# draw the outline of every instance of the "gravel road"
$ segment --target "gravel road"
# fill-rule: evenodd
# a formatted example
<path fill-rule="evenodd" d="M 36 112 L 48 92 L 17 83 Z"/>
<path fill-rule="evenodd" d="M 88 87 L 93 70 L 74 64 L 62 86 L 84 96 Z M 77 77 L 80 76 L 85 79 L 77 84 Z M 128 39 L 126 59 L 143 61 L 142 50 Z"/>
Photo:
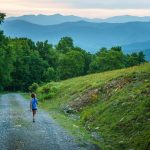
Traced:
<path fill-rule="evenodd" d="M 85 147 L 81 144 L 77 143 L 73 137 L 71 136 L 52 119 L 48 114 L 48 113 L 43 110 L 40 109 L 37 114 L 35 123 L 32 122 L 32 116 L 30 111 L 29 110 L 29 102 L 24 99 L 20 94 L 14 93 L 12 94 L 1 94 L 0 97 L 0 150 L 85 150 L 89 149 L 89 147 Z"/>

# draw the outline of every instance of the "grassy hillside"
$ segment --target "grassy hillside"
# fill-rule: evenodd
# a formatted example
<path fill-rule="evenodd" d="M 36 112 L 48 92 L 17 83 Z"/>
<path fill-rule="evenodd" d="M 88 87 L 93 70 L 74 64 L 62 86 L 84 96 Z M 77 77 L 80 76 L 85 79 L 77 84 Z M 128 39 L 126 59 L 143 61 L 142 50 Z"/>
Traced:
<path fill-rule="evenodd" d="M 61 123 L 61 125 L 67 128 L 73 133 L 81 135 L 92 141 L 97 144 L 103 149 L 110 150 L 134 149 L 139 150 L 148 150 L 150 146 L 150 79 L 150 63 L 146 63 L 146 64 L 139 66 L 118 70 L 101 73 L 99 73 L 71 79 L 55 83 L 49 83 L 37 89 L 38 96 L 42 106 L 49 111 L 50 111 L 51 115 Z"/>

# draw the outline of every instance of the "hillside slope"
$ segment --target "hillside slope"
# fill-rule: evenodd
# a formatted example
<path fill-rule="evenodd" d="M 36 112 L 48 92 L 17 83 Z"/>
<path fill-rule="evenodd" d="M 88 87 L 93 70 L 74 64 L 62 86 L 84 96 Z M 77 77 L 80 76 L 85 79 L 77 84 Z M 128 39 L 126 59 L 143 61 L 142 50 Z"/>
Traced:
<path fill-rule="evenodd" d="M 59 121 L 64 127 L 66 126 L 75 132 L 79 132 L 81 136 L 82 135 L 86 135 L 86 131 L 89 135 L 91 140 L 95 143 L 99 145 L 101 149 L 108 150 L 121 150 L 125 149 L 148 150 L 150 146 L 150 79 L 150 63 L 146 63 L 146 64 L 125 69 L 118 70 L 101 73 L 99 73 L 71 79 L 55 83 L 54 82 L 50 83 L 38 88 L 37 93 L 42 106 L 50 112 L 52 116 Z"/>

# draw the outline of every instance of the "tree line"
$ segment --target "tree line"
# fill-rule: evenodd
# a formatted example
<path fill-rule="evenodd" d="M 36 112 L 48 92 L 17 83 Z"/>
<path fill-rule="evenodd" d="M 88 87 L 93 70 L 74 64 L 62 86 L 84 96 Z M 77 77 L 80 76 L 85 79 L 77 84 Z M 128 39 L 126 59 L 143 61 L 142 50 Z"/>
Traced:
<path fill-rule="evenodd" d="M 101 48 L 97 53 L 93 54 L 86 51 L 81 48 L 74 45 L 72 38 L 66 37 L 61 38 L 57 45 L 53 45 L 48 43 L 48 41 L 41 41 L 35 42 L 30 39 L 26 38 L 11 38 L 5 36 L 2 30 L 0 30 L 0 90 L 8 90 L 13 91 L 20 90 L 27 91 L 29 86 L 34 83 L 41 84 L 46 82 L 63 80 L 74 77 L 100 72 L 116 69 L 119 69 L 131 66 L 138 65 L 146 61 L 145 60 L 143 52 L 129 54 L 125 55 L 120 47 L 113 47 L 109 49 L 105 48 Z M 6 14 L 0 13 L 0 25 L 3 21 Z"/>

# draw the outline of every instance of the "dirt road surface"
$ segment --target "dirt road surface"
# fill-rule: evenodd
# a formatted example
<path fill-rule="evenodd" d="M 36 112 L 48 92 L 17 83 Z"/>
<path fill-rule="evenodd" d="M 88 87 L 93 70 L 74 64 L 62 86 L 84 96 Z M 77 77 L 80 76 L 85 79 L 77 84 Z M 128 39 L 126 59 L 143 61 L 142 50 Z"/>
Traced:
<path fill-rule="evenodd" d="M 80 142 L 80 144 L 61 127 L 48 115 L 48 113 L 43 110 L 40 109 L 37 114 L 35 123 L 32 122 L 32 116 L 30 111 L 29 110 L 29 101 L 26 101 L 20 94 L 16 93 L 11 93 L 13 94 L 1 94 L 0 97 L 0 150 L 85 150 L 92 149 L 91 147 L 82 145 Z"/>

